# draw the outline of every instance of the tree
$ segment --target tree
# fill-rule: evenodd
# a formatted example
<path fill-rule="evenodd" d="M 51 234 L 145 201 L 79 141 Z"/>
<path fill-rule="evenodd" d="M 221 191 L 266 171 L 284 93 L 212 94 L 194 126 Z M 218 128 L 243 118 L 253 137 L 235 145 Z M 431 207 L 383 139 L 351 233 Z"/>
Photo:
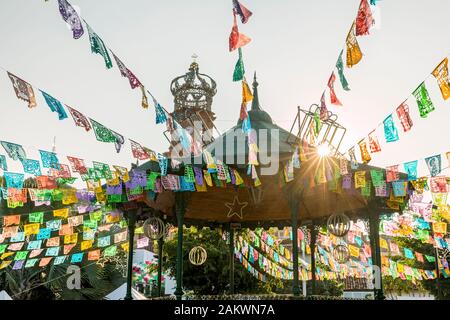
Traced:
<path fill-rule="evenodd" d="M 197 295 L 216 295 L 227 294 L 229 289 L 229 248 L 225 241 L 222 239 L 220 231 L 207 228 L 200 230 L 193 227 L 183 229 L 183 282 L 184 290 L 192 291 Z M 235 271 L 235 292 L 243 294 L 262 293 L 268 293 L 273 292 L 274 287 L 282 282 L 271 280 L 265 283 L 255 278 L 236 260 L 234 265 Z M 164 253 L 165 260 L 164 267 L 172 277 L 176 275 L 176 257 L 177 239 L 166 241 Z M 189 261 L 189 251 L 196 246 L 202 246 L 207 252 L 207 259 L 204 264 L 197 266 L 192 265 Z"/>

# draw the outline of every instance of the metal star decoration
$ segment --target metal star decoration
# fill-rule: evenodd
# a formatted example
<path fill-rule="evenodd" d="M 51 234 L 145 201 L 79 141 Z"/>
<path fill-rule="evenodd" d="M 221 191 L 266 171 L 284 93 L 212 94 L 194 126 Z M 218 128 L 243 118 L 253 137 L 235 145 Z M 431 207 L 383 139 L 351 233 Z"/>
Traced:
<path fill-rule="evenodd" d="M 235 215 L 239 217 L 241 219 L 243 219 L 243 210 L 248 204 L 248 202 L 240 202 L 238 196 L 235 196 L 232 203 L 225 203 L 225 206 L 229 208 L 229 213 L 228 211 L 227 217 L 230 218 L 234 216 Z"/>

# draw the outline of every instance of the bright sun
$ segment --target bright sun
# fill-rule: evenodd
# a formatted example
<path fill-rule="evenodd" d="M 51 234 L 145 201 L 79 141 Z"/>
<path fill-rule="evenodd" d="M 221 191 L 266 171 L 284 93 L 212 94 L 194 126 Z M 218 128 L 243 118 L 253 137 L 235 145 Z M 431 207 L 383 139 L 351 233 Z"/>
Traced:
<path fill-rule="evenodd" d="M 325 144 L 321 144 L 318 148 L 318 153 L 321 157 L 325 157 L 329 155 L 330 153 L 330 149 L 329 145 L 324 143 Z"/>

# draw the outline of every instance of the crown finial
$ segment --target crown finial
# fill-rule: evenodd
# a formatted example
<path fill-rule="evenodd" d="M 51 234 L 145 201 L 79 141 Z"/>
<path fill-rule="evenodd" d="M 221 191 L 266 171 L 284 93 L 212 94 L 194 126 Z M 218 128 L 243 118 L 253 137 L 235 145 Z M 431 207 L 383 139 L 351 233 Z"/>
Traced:
<path fill-rule="evenodd" d="M 198 63 L 196 61 L 198 57 L 199 56 L 194 53 L 191 57 L 192 57 L 193 61 L 191 64 L 189 69 L 192 71 L 194 71 L 198 72 Z"/>

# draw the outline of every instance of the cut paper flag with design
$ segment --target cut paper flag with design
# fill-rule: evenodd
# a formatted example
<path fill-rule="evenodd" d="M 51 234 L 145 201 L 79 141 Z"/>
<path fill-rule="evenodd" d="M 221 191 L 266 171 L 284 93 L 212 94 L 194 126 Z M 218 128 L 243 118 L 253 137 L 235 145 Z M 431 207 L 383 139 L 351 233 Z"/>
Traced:
<path fill-rule="evenodd" d="M 409 162 L 403 164 L 406 172 L 408 175 L 408 181 L 417 180 L 418 175 L 417 170 L 418 161 L 417 160 Z"/>
<path fill-rule="evenodd" d="M 249 43 L 251 39 L 245 35 L 239 32 L 237 24 L 236 15 L 236 14 L 233 10 L 234 16 L 234 20 L 232 30 L 229 39 L 229 50 L 230 52 L 242 47 Z"/>
<path fill-rule="evenodd" d="M 370 152 L 373 153 L 379 152 L 382 150 L 377 137 L 374 129 L 368 136 Z"/>
<path fill-rule="evenodd" d="M 24 174 L 8 172 L 5 172 L 4 174 L 4 178 L 6 183 L 6 187 L 8 188 L 21 189 L 23 188 L 24 178 Z"/>
<path fill-rule="evenodd" d="M 111 130 L 111 131 L 115 137 L 115 142 L 114 140 L 115 148 L 117 153 L 120 153 L 122 147 L 125 142 L 125 140 L 124 136 L 116 132 Z"/>
<path fill-rule="evenodd" d="M 356 158 L 355 151 L 355 147 L 353 147 L 349 149 L 348 152 L 350 158 L 351 164 L 351 168 L 353 169 L 357 169 L 359 166 Z"/>
<path fill-rule="evenodd" d="M 77 172 L 81 174 L 87 174 L 88 172 L 83 159 L 67 156 L 68 161 L 70 162 L 71 166 L 73 172 Z"/>
<path fill-rule="evenodd" d="M 104 59 L 107 70 L 108 69 L 112 68 L 112 61 L 110 57 L 107 49 L 102 39 L 94 32 L 90 26 L 86 23 L 87 28 L 88 30 L 92 53 L 100 54 Z"/>
<path fill-rule="evenodd" d="M 450 83 L 449 79 L 448 62 L 448 58 L 445 58 L 435 69 L 432 73 L 432 74 L 436 79 L 438 83 L 440 90 L 444 100 L 447 100 L 450 96 Z"/>
<path fill-rule="evenodd" d="M 167 121 L 167 117 L 165 112 L 162 106 L 154 99 L 153 100 L 155 109 L 156 117 L 156 124 L 160 124 L 168 122 Z"/>
<path fill-rule="evenodd" d="M 367 163 L 371 161 L 371 157 L 367 149 L 367 144 L 365 140 L 363 138 L 358 144 L 360 148 L 360 150 L 362 161 L 363 163 Z"/>
<path fill-rule="evenodd" d="M 101 142 L 110 143 L 116 142 L 116 135 L 109 129 L 98 122 L 90 118 L 89 118 L 97 140 Z"/>
<path fill-rule="evenodd" d="M 344 74 L 343 54 L 343 50 L 342 50 L 337 61 L 336 66 L 340 80 L 342 87 L 345 91 L 350 91 L 349 85 L 347 80 Z"/>
<path fill-rule="evenodd" d="M 23 159 L 22 162 L 24 172 L 30 174 L 37 176 L 39 176 L 41 175 L 41 171 L 40 164 L 38 160 L 27 159 Z"/>
<path fill-rule="evenodd" d="M 425 158 L 425 161 L 427 165 L 431 175 L 433 177 L 437 176 L 441 171 L 441 155 L 437 155 L 433 156 Z"/>
<path fill-rule="evenodd" d="M 386 180 L 387 182 L 391 182 L 394 181 L 399 180 L 399 170 L 398 165 L 396 165 L 392 166 L 386 167 Z"/>
<path fill-rule="evenodd" d="M 416 99 L 419 110 L 420 115 L 422 118 L 426 118 L 429 113 L 435 110 L 435 108 L 431 100 L 427 89 L 424 82 L 422 82 L 422 83 L 413 93 Z"/>
<path fill-rule="evenodd" d="M 330 92 L 330 97 L 331 103 L 335 105 L 342 106 L 342 104 L 337 97 L 334 88 L 334 83 L 336 79 L 335 74 L 333 71 L 328 81 L 328 85 Z"/>
<path fill-rule="evenodd" d="M 242 82 L 242 104 L 246 104 L 245 105 L 253 100 L 253 96 L 248 84 L 245 79 Z"/>
<path fill-rule="evenodd" d="M 413 124 L 412 120 L 409 113 L 409 107 L 406 103 L 406 101 L 405 101 L 396 109 L 397 115 L 403 128 L 404 132 L 408 131 L 412 128 Z"/>
<path fill-rule="evenodd" d="M 138 143 L 130 139 L 129 140 L 131 144 L 131 145 L 133 157 L 139 160 L 145 160 L 150 159 L 150 156 L 142 146 Z"/>
<path fill-rule="evenodd" d="M 8 170 L 6 158 L 4 155 L 0 155 L 0 170 L 6 171 Z"/>
<path fill-rule="evenodd" d="M 28 102 L 28 108 L 32 108 L 37 106 L 35 95 L 32 86 L 28 83 L 20 78 L 14 75 L 9 72 L 7 72 L 8 75 L 12 83 L 14 90 L 16 94 L 17 98 L 25 101 Z"/>
<path fill-rule="evenodd" d="M 147 109 L 148 107 L 148 99 L 145 88 L 142 84 L 140 87 L 142 95 L 142 97 L 141 104 L 142 108 Z"/>
<path fill-rule="evenodd" d="M 325 91 L 324 91 L 321 97 L 320 112 L 320 119 L 321 121 L 325 121 L 329 119 L 329 113 L 326 105 L 325 98 Z"/>
<path fill-rule="evenodd" d="M 69 24 L 73 33 L 73 38 L 75 39 L 79 39 L 84 33 L 84 31 L 81 20 L 77 12 L 76 11 L 70 4 L 67 0 L 58 0 L 60 13 L 64 21 Z"/>
<path fill-rule="evenodd" d="M 89 121 L 86 116 L 84 116 L 81 112 L 66 105 L 67 109 L 68 108 L 71 115 L 74 121 L 76 126 L 82 127 L 87 131 L 91 130 L 93 128 L 92 127 Z"/>
<path fill-rule="evenodd" d="M 7 153 L 10 158 L 14 160 L 22 160 L 26 158 L 26 153 L 22 146 L 18 144 L 13 143 L 4 141 L 1 141 L 1 144 Z"/>
<path fill-rule="evenodd" d="M 62 120 L 67 118 L 68 117 L 66 112 L 61 103 L 57 100 L 48 94 L 41 90 L 41 92 L 47 104 L 51 110 L 52 112 L 56 112 L 58 115 L 59 120 Z"/>
<path fill-rule="evenodd" d="M 356 27 L 354 22 L 348 34 L 346 41 L 347 55 L 347 59 L 346 63 L 348 68 L 352 67 L 360 62 L 363 56 L 356 37 L 355 34 L 355 29 Z"/>
<path fill-rule="evenodd" d="M 399 140 L 398 132 L 393 119 L 393 115 L 391 113 L 383 122 L 384 126 L 384 130 L 386 142 L 394 142 Z"/>
<path fill-rule="evenodd" d="M 243 24 L 247 23 L 249 19 L 252 15 L 252 12 L 244 6 L 237 0 L 233 0 L 233 8 L 236 15 L 237 13 L 240 17 Z"/>
<path fill-rule="evenodd" d="M 235 66 L 235 68 L 233 74 L 233 80 L 234 82 L 243 80 L 244 78 L 245 71 L 243 59 L 242 54 L 242 50 L 243 49 L 239 48 L 238 49 L 239 58 Z"/>
<path fill-rule="evenodd" d="M 134 89 L 138 87 L 142 86 L 142 84 L 138 79 L 125 65 L 111 50 L 111 52 L 114 58 L 122 76 L 123 77 L 128 78 L 131 88 Z"/>
<path fill-rule="evenodd" d="M 371 9 L 369 4 L 366 0 L 362 0 L 357 14 L 356 23 L 356 32 L 355 30 L 356 36 L 358 36 L 369 35 L 369 31 L 372 26 L 373 26 L 374 22 Z"/>
<path fill-rule="evenodd" d="M 50 168 L 59 169 L 60 167 L 59 161 L 57 157 L 56 153 L 40 150 L 39 151 L 40 155 L 43 166 L 43 168 Z"/>

